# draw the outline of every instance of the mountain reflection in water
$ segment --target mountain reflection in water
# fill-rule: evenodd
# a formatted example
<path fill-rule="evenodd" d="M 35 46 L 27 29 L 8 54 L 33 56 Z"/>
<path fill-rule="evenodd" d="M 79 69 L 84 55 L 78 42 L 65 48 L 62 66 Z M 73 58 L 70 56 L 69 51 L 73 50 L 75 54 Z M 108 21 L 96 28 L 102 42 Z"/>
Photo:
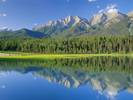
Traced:
<path fill-rule="evenodd" d="M 7 60 L 0 60 L 0 76 L 5 73 L 6 74 L 12 72 L 18 72 L 22 74 L 26 74 L 30 73 L 35 77 L 39 77 L 51 83 L 55 83 L 65 87 L 68 88 L 80 88 L 80 87 L 88 85 L 89 86 L 94 90 L 98 91 L 99 94 L 104 95 L 108 97 L 114 97 L 125 91 L 129 93 L 133 94 L 133 59 L 131 58 L 126 57 L 122 58 L 108 57 L 93 57 L 95 58 L 77 59 L 69 59 L 41 60 Z M 3 84 L 2 88 L 6 88 Z"/>

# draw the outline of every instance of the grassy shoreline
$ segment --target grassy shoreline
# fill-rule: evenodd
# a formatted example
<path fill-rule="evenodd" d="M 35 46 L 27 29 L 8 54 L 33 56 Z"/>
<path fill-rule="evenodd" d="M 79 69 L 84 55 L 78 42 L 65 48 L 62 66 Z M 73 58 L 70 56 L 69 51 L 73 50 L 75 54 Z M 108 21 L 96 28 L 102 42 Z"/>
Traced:
<path fill-rule="evenodd" d="M 7 52 L 0 52 L 0 59 L 53 59 L 68 58 L 80 58 L 95 57 L 103 57 L 101 56 L 105 57 L 103 56 L 108 57 L 133 57 L 133 54 L 131 53 L 126 54 L 120 53 L 105 54 L 41 54 L 27 53 L 13 52 L 14 53 L 9 52 L 5 53 Z"/>

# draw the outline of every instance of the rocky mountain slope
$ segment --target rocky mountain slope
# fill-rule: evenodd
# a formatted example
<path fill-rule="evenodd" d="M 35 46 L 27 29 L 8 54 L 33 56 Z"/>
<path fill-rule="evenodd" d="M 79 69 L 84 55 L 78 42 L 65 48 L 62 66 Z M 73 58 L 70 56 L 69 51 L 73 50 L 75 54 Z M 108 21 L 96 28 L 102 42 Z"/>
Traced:
<path fill-rule="evenodd" d="M 131 13 L 126 15 L 127 14 L 124 14 L 115 9 L 108 9 L 106 10 L 100 11 L 91 18 L 90 20 L 76 16 L 68 16 L 67 18 L 55 21 L 51 21 L 47 24 L 45 24 L 39 25 L 33 28 L 33 30 L 41 32 L 53 37 L 54 36 L 66 36 L 64 37 L 77 36 L 87 34 L 91 35 L 98 34 L 106 34 L 104 35 L 110 34 L 117 35 L 121 34 L 128 35 L 130 33 L 132 33 L 130 25 L 131 23 L 132 18 L 133 18 Z"/>
<path fill-rule="evenodd" d="M 49 21 L 48 24 L 44 24 L 34 27 L 33 30 L 37 31 L 53 36 L 62 35 L 66 35 L 64 36 L 68 35 L 69 36 L 82 33 L 87 32 L 88 29 L 89 31 L 90 26 L 89 21 L 87 19 L 79 17 L 80 16 L 69 16 L 64 19 L 62 19 L 55 21 Z"/>

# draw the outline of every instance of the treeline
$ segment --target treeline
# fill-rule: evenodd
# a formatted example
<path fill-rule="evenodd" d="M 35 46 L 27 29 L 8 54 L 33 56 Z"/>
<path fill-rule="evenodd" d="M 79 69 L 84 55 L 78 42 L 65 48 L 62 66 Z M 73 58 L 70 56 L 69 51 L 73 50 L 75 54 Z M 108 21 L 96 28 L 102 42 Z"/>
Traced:
<path fill-rule="evenodd" d="M 83 53 L 85 54 L 92 53 L 128 53 L 133 51 L 133 38 L 132 36 L 128 37 L 130 36 L 83 36 L 81 37 L 71 38 L 67 39 L 63 38 L 57 38 L 33 39 L 0 39 L 0 51 L 15 51 L 26 52 L 43 53 L 80 53 L 78 54 Z"/>

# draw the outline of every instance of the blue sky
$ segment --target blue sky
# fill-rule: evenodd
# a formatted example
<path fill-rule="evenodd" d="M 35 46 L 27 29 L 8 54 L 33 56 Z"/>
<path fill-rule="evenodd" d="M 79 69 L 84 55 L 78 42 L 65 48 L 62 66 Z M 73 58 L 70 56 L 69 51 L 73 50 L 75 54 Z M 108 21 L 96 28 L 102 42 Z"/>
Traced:
<path fill-rule="evenodd" d="M 75 16 L 75 15 L 83 17 L 88 19 L 96 13 L 102 9 L 104 9 L 111 5 L 115 5 L 119 10 L 120 11 L 126 13 L 133 10 L 133 0 L 0 0 L 0 29 L 4 27 L 13 28 L 11 29 L 28 28 L 32 29 L 31 28 L 36 24 L 40 24 L 48 22 L 50 20 L 54 20 L 62 18 L 66 18 L 65 17 L 70 15 Z"/>

